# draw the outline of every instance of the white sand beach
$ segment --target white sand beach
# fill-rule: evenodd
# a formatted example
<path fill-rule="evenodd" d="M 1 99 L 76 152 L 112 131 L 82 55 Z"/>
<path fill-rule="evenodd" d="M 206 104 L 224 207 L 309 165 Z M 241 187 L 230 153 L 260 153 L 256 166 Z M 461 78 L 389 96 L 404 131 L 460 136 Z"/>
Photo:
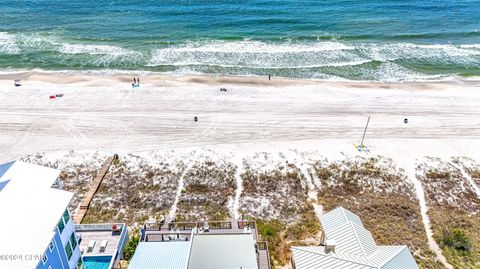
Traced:
<path fill-rule="evenodd" d="M 359 143 L 368 115 L 372 117 L 365 142 L 372 150 L 387 154 L 430 155 L 434 154 L 457 155 L 477 155 L 480 148 L 478 140 L 480 136 L 480 81 L 460 81 L 401 83 L 343 82 L 275 79 L 269 82 L 266 78 L 193 76 L 178 77 L 150 74 L 141 76 L 141 88 L 131 88 L 131 75 L 116 75 L 43 73 L 0 74 L 0 145 L 2 149 L 1 161 L 41 152 L 71 151 L 136 152 L 197 147 L 227 148 L 235 151 L 286 148 L 316 149 L 330 153 L 353 150 L 353 143 Z M 22 87 L 14 87 L 13 79 L 22 79 Z M 49 99 L 49 95 L 64 94 L 61 98 Z M 228 88 L 227 92 L 220 92 L 221 87 Z M 195 115 L 199 120 L 194 123 Z M 408 117 L 408 124 L 403 123 Z"/>
<path fill-rule="evenodd" d="M 307 156 L 332 159 L 361 155 L 369 156 L 382 155 L 393 159 L 396 164 L 406 172 L 408 179 L 414 185 L 430 248 L 447 268 L 451 268 L 433 237 L 424 190 L 415 173 L 418 161 L 427 156 L 448 159 L 459 155 L 480 161 L 480 82 L 476 80 L 456 80 L 437 82 L 382 83 L 378 82 L 345 82 L 273 79 L 249 77 L 173 76 L 144 74 L 140 77 L 141 85 L 138 89 L 131 86 L 133 75 L 119 75 L 44 73 L 0 74 L 0 146 L 2 150 L 0 161 L 5 161 L 36 153 L 63 154 L 68 151 L 87 152 L 147 154 L 151 152 L 182 156 L 193 150 L 199 152 L 212 151 L 219 158 L 226 158 L 242 167 L 241 159 L 256 152 L 278 153 L 297 163 L 298 167 L 305 168 Z M 371 152 L 358 152 L 353 145 L 360 142 L 368 116 L 372 116 L 365 141 Z M 239 179 L 237 192 L 231 206 L 234 215 L 238 215 L 242 183 Z M 13 79 L 22 79 L 22 87 L 14 87 Z M 61 98 L 50 99 L 51 95 L 64 94 Z M 313 189 L 309 196 L 315 198 L 317 193 Z M 311 155 L 297 155 L 301 150 Z M 321 210 L 321 205 L 312 203 Z M 170 211 L 175 212 L 176 204 Z M 191 156 L 187 163 L 195 158 Z"/>

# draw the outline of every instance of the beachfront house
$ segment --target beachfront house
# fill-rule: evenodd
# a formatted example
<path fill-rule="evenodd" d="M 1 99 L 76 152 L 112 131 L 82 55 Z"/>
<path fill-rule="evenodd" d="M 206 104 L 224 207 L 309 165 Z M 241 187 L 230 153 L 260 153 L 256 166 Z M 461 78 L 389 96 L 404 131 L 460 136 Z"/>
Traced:
<path fill-rule="evenodd" d="M 360 269 L 419 269 L 418 265 L 409 250 L 407 246 L 378 246 L 375 242 L 370 232 L 364 228 L 362 221 L 357 215 L 342 207 L 339 207 L 321 216 L 321 222 L 323 229 L 323 237 L 321 246 L 295 246 L 291 247 L 292 253 L 292 265 L 293 269 L 306 269 L 319 268 L 326 269 L 343 268 L 347 269 L 351 268 Z"/>
<path fill-rule="evenodd" d="M 74 225 L 76 234 L 79 239 L 79 244 L 82 255 L 83 264 L 86 269 L 105 269 L 120 268 L 119 264 L 121 259 L 123 259 L 123 253 L 125 246 L 129 239 L 128 228 L 125 223 L 106 223 L 104 224 L 78 224 Z"/>
<path fill-rule="evenodd" d="M 0 165 L 0 210 L 1 214 L 0 229 L 0 268 L 33 269 L 72 269 L 82 267 L 81 255 L 72 219 L 68 209 L 68 205 L 73 197 L 73 193 L 61 190 L 59 178 L 60 171 L 55 169 L 40 166 L 19 161 L 13 161 Z"/>
<path fill-rule="evenodd" d="M 256 223 L 252 221 L 232 220 L 228 221 L 202 222 L 147 222 L 142 229 L 141 240 L 129 264 L 129 269 L 202 269 L 206 268 L 213 269 L 238 268 L 247 269 L 270 269 L 268 250 L 266 242 L 258 241 Z"/>

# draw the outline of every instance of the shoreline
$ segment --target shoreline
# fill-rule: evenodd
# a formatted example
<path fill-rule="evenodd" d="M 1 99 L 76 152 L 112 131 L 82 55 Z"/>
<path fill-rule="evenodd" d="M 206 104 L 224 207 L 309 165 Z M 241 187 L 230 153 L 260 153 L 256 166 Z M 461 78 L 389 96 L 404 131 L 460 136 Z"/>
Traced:
<path fill-rule="evenodd" d="M 58 84 L 72 84 L 84 82 L 94 82 L 96 79 L 102 82 L 129 83 L 133 77 L 138 77 L 143 78 L 143 85 L 159 86 L 157 82 L 168 82 L 191 83 L 220 85 L 225 84 L 253 85 L 276 86 L 297 86 L 321 84 L 363 88 L 367 86 L 374 88 L 387 89 L 392 87 L 399 88 L 419 87 L 423 88 L 427 85 L 456 85 L 480 87 L 480 77 L 451 77 L 435 80 L 397 81 L 378 81 L 356 80 L 338 79 L 340 80 L 328 79 L 301 78 L 281 77 L 272 77 L 271 81 L 266 76 L 244 75 L 192 74 L 176 74 L 148 71 L 104 70 L 70 70 L 60 71 L 38 70 L 30 70 L 28 71 L 0 71 L 0 82 L 11 81 L 19 79 L 24 82 L 29 81 Z M 90 83 L 90 86 L 102 86 L 102 84 Z"/>

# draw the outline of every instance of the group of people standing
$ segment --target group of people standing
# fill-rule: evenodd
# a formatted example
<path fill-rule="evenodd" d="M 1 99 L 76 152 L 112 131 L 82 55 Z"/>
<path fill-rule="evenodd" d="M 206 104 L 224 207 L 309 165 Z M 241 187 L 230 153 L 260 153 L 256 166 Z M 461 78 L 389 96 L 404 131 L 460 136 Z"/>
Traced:
<path fill-rule="evenodd" d="M 139 87 L 140 85 L 140 80 L 139 78 L 135 78 L 134 76 L 133 80 L 132 87 Z"/>

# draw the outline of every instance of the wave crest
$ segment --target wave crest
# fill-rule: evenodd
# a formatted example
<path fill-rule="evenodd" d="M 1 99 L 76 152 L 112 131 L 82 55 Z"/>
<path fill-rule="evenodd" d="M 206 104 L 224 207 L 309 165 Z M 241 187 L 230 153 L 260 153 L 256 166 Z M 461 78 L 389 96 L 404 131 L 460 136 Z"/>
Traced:
<path fill-rule="evenodd" d="M 15 35 L 10 34 L 5 32 L 0 32 L 0 54 L 19 54 L 21 50 L 20 49 L 16 42 L 16 40 Z"/>
<path fill-rule="evenodd" d="M 125 49 L 120 47 L 108 45 L 96 45 L 74 44 L 70 44 L 66 43 L 61 45 L 58 49 L 59 52 L 66 54 L 80 54 L 99 55 L 103 55 L 120 56 L 130 54 L 137 54 L 137 52 Z"/>
<path fill-rule="evenodd" d="M 417 71 L 408 69 L 418 65 L 437 67 L 448 66 L 459 66 L 467 68 L 476 68 L 480 66 L 480 45 L 473 44 L 469 45 L 450 45 L 399 43 L 392 44 L 384 43 L 349 43 L 326 41 L 303 43 L 288 42 L 278 43 L 272 43 L 247 40 L 242 41 L 215 41 L 193 42 L 156 49 L 152 54 L 147 66 L 162 66 L 189 67 L 193 70 L 204 69 L 208 67 L 217 69 L 222 68 L 230 68 L 255 70 L 256 69 L 289 69 L 297 75 L 305 74 L 299 69 L 316 69 L 309 73 L 332 71 L 322 69 L 334 67 L 341 68 L 368 65 L 368 67 L 379 67 L 378 63 L 394 63 L 403 68 L 399 74 L 414 75 L 421 74 Z M 369 73 L 369 78 L 372 73 L 361 70 L 350 70 L 355 73 Z M 336 74 L 333 70 L 330 74 Z M 383 71 L 392 69 L 388 68 Z"/>
<path fill-rule="evenodd" d="M 66 40 L 51 34 L 15 34 L 0 32 L 0 59 L 12 67 L 11 59 L 7 57 L 1 59 L 2 55 L 23 54 L 27 60 L 20 62 L 20 68 L 24 66 L 34 68 L 47 66 L 45 62 L 65 68 L 92 70 L 103 68 L 122 70 L 140 70 L 164 72 L 197 73 L 214 73 L 234 75 L 262 75 L 271 74 L 277 76 L 327 79 L 332 78 L 371 80 L 396 80 L 435 79 L 441 76 L 470 75 L 480 75 L 480 44 L 432 44 L 352 42 L 333 40 L 305 40 L 286 39 L 282 41 L 234 40 L 211 40 L 176 43 L 156 43 L 141 46 L 142 50 L 123 47 L 116 43 L 94 40 L 90 40 L 84 44 L 70 40 Z"/>
<path fill-rule="evenodd" d="M 250 40 L 229 42 L 221 41 L 190 43 L 178 46 L 172 46 L 155 50 L 148 64 L 149 66 L 168 65 L 182 66 L 195 65 L 202 65 L 232 67 L 269 68 L 312 68 L 324 66 L 334 66 L 364 63 L 366 59 L 358 58 L 353 51 L 356 48 L 350 45 L 337 42 L 293 43 L 289 42 L 276 44 Z"/>

